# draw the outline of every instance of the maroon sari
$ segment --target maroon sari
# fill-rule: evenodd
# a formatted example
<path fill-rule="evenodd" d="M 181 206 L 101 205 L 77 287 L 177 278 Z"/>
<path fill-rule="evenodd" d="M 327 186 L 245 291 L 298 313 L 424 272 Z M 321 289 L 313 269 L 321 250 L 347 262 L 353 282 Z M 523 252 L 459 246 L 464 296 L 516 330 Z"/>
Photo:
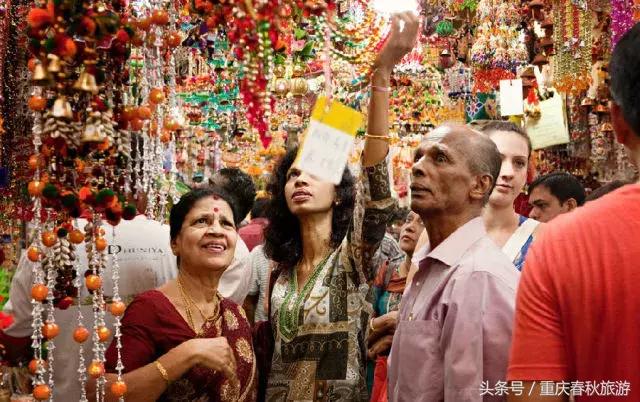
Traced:
<path fill-rule="evenodd" d="M 171 384 L 158 400 L 176 402 L 254 401 L 256 397 L 256 364 L 252 344 L 250 325 L 242 309 L 231 300 L 223 298 L 220 303 L 220 314 L 218 319 L 207 327 L 202 337 L 211 338 L 222 336 L 226 337 L 235 355 L 238 379 L 241 387 L 234 386 L 222 373 L 200 366 L 195 366 L 181 378 Z M 157 290 L 151 290 L 138 295 L 128 307 L 122 321 L 122 359 L 126 373 L 147 365 L 183 342 L 196 337 L 196 335 L 166 296 Z M 117 353 L 114 340 L 106 352 L 106 368 L 108 372 L 115 372 Z"/>

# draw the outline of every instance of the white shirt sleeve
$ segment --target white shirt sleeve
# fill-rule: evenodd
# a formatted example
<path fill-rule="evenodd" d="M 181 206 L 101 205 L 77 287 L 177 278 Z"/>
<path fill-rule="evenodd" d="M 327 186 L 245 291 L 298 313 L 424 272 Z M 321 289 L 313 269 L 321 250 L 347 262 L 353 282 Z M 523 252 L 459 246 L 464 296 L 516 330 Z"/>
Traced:
<path fill-rule="evenodd" d="M 251 280 L 250 253 L 244 241 L 238 236 L 235 252 L 234 259 L 230 266 L 227 268 L 221 277 L 218 289 L 223 296 L 232 300 L 237 304 L 242 305 L 249 291 Z"/>
<path fill-rule="evenodd" d="M 13 337 L 24 337 L 32 335 L 32 310 L 31 303 L 32 269 L 30 261 L 26 257 L 26 253 L 22 254 L 11 284 L 8 301 L 3 310 L 12 315 L 14 319 L 13 323 L 2 332 Z"/>

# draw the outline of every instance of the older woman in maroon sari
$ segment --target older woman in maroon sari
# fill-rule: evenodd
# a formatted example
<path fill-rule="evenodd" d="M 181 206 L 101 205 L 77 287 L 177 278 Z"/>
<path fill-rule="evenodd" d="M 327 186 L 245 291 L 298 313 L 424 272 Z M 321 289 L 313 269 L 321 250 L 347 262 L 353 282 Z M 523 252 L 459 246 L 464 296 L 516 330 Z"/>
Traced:
<path fill-rule="evenodd" d="M 237 237 L 236 223 L 243 218 L 234 213 L 233 205 L 237 205 L 231 196 L 216 188 L 194 190 L 186 195 L 172 208 L 170 219 L 172 249 L 178 260 L 179 276 L 160 288 L 140 294 L 128 307 L 122 322 L 122 359 L 128 391 L 126 399 L 136 401 L 253 401 L 256 397 L 256 369 L 251 337 L 251 328 L 241 307 L 218 294 L 217 287 L 219 278 L 232 261 Z M 117 352 L 114 340 L 107 352 L 107 372 L 114 373 L 117 367 Z M 107 374 L 107 386 L 116 379 L 115 374 Z M 107 391 L 107 400 L 119 400 Z M 95 391 L 90 389 L 89 396 L 95 396 Z"/>

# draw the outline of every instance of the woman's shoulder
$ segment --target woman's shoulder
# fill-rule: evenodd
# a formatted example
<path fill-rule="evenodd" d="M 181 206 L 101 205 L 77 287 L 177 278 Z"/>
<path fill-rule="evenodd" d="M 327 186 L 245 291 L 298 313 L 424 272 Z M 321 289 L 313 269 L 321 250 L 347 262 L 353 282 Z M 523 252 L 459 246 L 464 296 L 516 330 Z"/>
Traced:
<path fill-rule="evenodd" d="M 220 311 L 230 329 L 239 328 L 246 328 L 250 329 L 251 327 L 246 314 L 243 307 L 238 304 L 232 300 L 225 297 L 221 297 L 220 306 Z M 242 325 L 234 325 L 234 322 L 236 322 Z"/>
<path fill-rule="evenodd" d="M 138 294 L 134 298 L 132 302 L 145 303 L 156 302 L 161 299 L 166 299 L 166 296 L 162 292 L 157 289 L 151 289 Z"/>
<path fill-rule="evenodd" d="M 160 291 L 156 289 L 152 289 L 138 294 L 133 299 L 127 307 L 127 311 L 137 311 L 143 313 L 144 316 L 149 317 L 154 317 L 156 316 L 155 312 L 167 309 L 169 301 L 167 297 Z"/>

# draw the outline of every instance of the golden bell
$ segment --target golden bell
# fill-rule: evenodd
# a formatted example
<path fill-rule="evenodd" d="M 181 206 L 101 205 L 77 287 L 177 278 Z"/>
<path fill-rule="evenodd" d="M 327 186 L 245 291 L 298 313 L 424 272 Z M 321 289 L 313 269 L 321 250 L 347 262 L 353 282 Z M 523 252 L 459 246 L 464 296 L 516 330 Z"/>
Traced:
<path fill-rule="evenodd" d="M 58 73 L 62 70 L 60 59 L 56 55 L 50 54 L 47 57 L 49 60 L 47 68 L 48 72 L 53 73 Z"/>
<path fill-rule="evenodd" d="M 305 67 L 299 64 L 298 64 L 294 66 L 292 74 L 292 77 L 296 78 L 301 77 L 304 75 Z"/>
<path fill-rule="evenodd" d="M 55 101 L 53 106 L 52 113 L 54 117 L 71 119 L 73 116 L 73 112 L 70 104 L 63 95 Z"/>
<path fill-rule="evenodd" d="M 47 86 L 52 85 L 53 81 L 51 76 L 41 63 L 37 63 L 33 72 L 32 80 L 35 85 L 42 86 Z"/>
<path fill-rule="evenodd" d="M 593 99 L 589 97 L 586 97 L 582 100 L 581 105 L 583 107 L 589 107 L 594 105 L 594 101 Z"/>
<path fill-rule="evenodd" d="M 291 93 L 295 96 L 302 96 L 306 95 L 309 89 L 309 86 L 307 80 L 303 78 L 299 77 L 297 78 L 293 78 L 291 81 Z"/>
<path fill-rule="evenodd" d="M 554 43 L 553 39 L 545 37 L 540 40 L 540 45 L 543 49 L 547 50 L 552 48 L 554 47 Z"/>
<path fill-rule="evenodd" d="M 604 133 L 612 133 L 614 130 L 612 125 L 610 122 L 606 122 L 602 124 L 600 130 Z"/>
<path fill-rule="evenodd" d="M 521 78 L 526 78 L 533 79 L 536 77 L 534 71 L 532 67 L 527 67 L 521 74 Z"/>
<path fill-rule="evenodd" d="M 102 131 L 99 125 L 90 124 L 85 127 L 81 138 L 81 142 L 85 143 L 92 142 L 103 142 L 106 136 Z"/>
<path fill-rule="evenodd" d="M 274 69 L 274 74 L 276 78 L 282 78 L 284 77 L 286 72 L 286 68 L 284 65 L 280 64 L 278 65 L 276 65 Z"/>
<path fill-rule="evenodd" d="M 608 107 L 602 104 L 600 104 L 595 108 L 596 113 L 601 114 L 605 114 L 609 112 L 609 111 Z"/>
<path fill-rule="evenodd" d="M 529 8 L 536 10 L 542 9 L 544 6 L 544 2 L 541 0 L 534 0 L 529 3 Z"/>
<path fill-rule="evenodd" d="M 85 71 L 83 71 L 78 79 L 74 85 L 73 88 L 77 90 L 86 92 L 90 92 L 94 94 L 98 92 L 98 85 L 97 87 L 95 76 Z"/>
<path fill-rule="evenodd" d="M 541 66 L 548 64 L 548 59 L 544 55 L 539 53 L 535 56 L 533 61 L 532 64 L 533 64 L 540 67 Z"/>
<path fill-rule="evenodd" d="M 279 78 L 275 80 L 274 86 L 274 90 L 275 94 L 281 97 L 284 97 L 288 93 L 290 85 L 288 80 L 284 78 Z"/>

